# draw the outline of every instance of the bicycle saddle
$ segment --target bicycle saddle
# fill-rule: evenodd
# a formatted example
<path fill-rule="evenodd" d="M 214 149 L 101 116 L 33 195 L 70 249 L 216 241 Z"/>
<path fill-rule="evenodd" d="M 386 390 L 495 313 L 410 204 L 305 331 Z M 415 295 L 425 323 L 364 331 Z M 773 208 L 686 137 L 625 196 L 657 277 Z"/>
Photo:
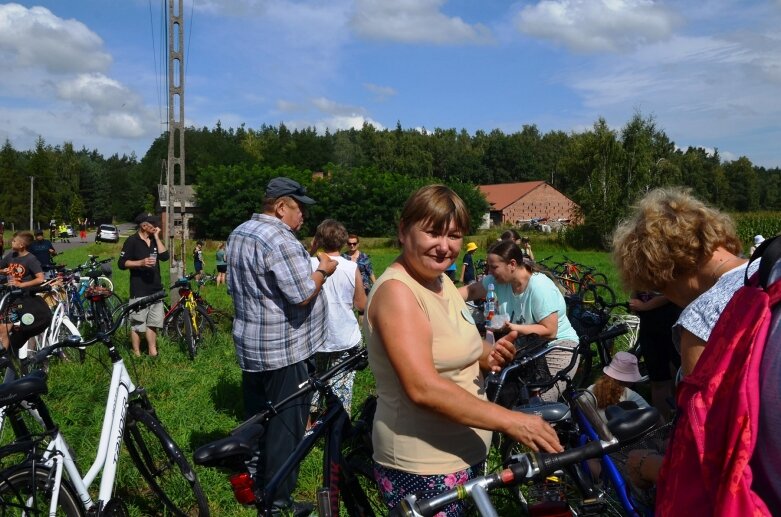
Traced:
<path fill-rule="evenodd" d="M 194 463 L 208 467 L 226 468 L 235 471 L 245 470 L 244 463 L 250 459 L 257 451 L 258 438 L 263 432 L 264 427 L 258 424 L 247 428 L 245 432 L 223 438 L 200 447 L 193 453 Z"/>
<path fill-rule="evenodd" d="M 606 417 L 609 419 L 607 424 L 610 431 L 622 442 L 629 441 L 641 437 L 657 426 L 659 422 L 660 416 L 658 410 L 652 407 L 637 409 L 625 409 L 617 405 L 606 408 Z"/>
<path fill-rule="evenodd" d="M 541 402 L 531 403 L 526 405 L 513 407 L 512 410 L 532 415 L 538 415 L 543 418 L 546 422 L 553 424 L 570 419 L 571 415 L 569 406 L 560 402 Z"/>
<path fill-rule="evenodd" d="M 45 373 L 38 370 L 20 379 L 0 384 L 0 407 L 5 407 L 25 400 L 32 396 L 40 394 L 44 394 L 48 391 Z"/>

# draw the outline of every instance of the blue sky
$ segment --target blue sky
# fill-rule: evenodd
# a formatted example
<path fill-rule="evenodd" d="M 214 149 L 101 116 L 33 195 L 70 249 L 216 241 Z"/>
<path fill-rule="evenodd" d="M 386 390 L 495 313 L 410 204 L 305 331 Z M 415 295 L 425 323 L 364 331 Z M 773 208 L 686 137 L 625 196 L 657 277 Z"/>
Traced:
<path fill-rule="evenodd" d="M 540 130 L 583 131 L 601 117 L 618 130 L 638 111 L 651 116 L 679 147 L 717 148 L 725 160 L 747 155 L 758 166 L 781 167 L 781 0 L 749 1 L 552 0 L 511 2 L 492 0 L 185 0 L 185 116 L 187 125 L 213 127 L 219 119 L 224 127 L 275 125 L 343 129 L 369 122 L 381 128 L 445 128 L 517 131 L 525 124 L 536 124 Z M 39 134 L 52 146 L 68 141 L 106 154 L 135 152 L 140 158 L 165 127 L 167 96 L 161 70 L 161 32 L 164 3 L 160 0 L 56 0 L 0 4 L 0 142 L 8 138 L 17 149 L 30 149 Z"/>

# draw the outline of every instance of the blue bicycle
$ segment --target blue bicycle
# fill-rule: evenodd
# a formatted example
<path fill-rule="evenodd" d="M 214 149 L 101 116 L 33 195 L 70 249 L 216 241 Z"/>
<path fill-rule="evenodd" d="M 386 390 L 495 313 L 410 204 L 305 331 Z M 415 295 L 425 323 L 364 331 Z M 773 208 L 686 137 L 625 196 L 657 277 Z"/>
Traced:
<path fill-rule="evenodd" d="M 619 327 L 582 339 L 569 365 L 555 375 L 546 374 L 545 355 L 551 351 L 565 349 L 542 341 L 520 346 L 515 360 L 498 374 L 489 376 L 487 386 L 490 399 L 508 408 L 530 414 L 539 415 L 553 426 L 565 448 L 579 448 L 591 442 L 609 440 L 612 434 L 597 412 L 593 396 L 589 391 L 575 389 L 568 373 L 576 366 L 578 357 L 595 340 L 612 339 L 627 331 Z M 554 515 L 616 515 L 641 517 L 653 515 L 652 501 L 643 500 L 627 481 L 622 472 L 627 450 L 635 448 L 651 448 L 650 442 L 660 441 L 659 435 L 668 429 L 652 426 L 648 432 L 626 444 L 614 454 L 603 454 L 595 460 L 567 465 L 541 481 L 537 481 L 523 488 L 516 487 L 514 491 L 526 515 L 538 515 L 541 509 L 559 511 Z M 558 402 L 543 402 L 537 395 L 560 381 L 566 381 L 566 388 Z M 523 451 L 523 446 L 502 437 L 499 444 L 500 455 L 506 460 Z M 611 407 L 605 412 L 610 419 Z"/>

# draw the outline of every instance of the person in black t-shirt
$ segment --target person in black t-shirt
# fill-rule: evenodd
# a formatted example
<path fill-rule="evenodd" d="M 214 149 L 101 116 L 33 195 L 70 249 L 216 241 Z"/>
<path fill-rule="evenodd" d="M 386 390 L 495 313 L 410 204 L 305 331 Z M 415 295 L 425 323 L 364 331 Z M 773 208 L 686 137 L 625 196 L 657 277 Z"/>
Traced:
<path fill-rule="evenodd" d="M 53 265 L 51 257 L 57 254 L 51 241 L 44 239 L 44 231 L 39 229 L 35 231 L 35 239 L 27 248 L 29 252 L 37 258 L 44 272 Z"/>
<path fill-rule="evenodd" d="M 159 261 L 168 261 L 169 253 L 160 236 L 161 229 L 159 219 L 153 215 L 143 214 L 136 219 L 138 226 L 138 232 L 127 239 L 124 244 L 118 262 L 118 267 L 123 270 L 130 269 L 130 302 L 132 303 L 135 299 L 159 292 L 163 289 L 160 274 Z M 163 326 L 164 314 L 163 302 L 161 301 L 139 311 L 130 313 L 131 331 L 131 346 L 135 355 L 140 356 L 141 333 L 145 335 L 149 356 L 157 356 L 158 351 L 156 346 L 157 330 Z"/>

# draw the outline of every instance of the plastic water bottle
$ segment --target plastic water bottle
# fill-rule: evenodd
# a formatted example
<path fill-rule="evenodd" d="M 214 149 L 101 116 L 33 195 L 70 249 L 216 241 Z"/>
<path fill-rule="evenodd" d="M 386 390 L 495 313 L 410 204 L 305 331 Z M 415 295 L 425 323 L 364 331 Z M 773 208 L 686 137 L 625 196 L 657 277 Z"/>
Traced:
<path fill-rule="evenodd" d="M 156 248 L 155 249 L 154 248 L 148 257 L 154 260 L 154 263 L 152 267 L 154 267 L 154 265 L 156 265 L 157 260 L 157 256 L 158 256 Z"/>
<path fill-rule="evenodd" d="M 495 291 L 494 283 L 488 284 L 488 289 L 486 295 L 484 307 L 484 316 L 486 321 L 490 321 L 494 316 L 496 312 L 497 299 Z"/>

